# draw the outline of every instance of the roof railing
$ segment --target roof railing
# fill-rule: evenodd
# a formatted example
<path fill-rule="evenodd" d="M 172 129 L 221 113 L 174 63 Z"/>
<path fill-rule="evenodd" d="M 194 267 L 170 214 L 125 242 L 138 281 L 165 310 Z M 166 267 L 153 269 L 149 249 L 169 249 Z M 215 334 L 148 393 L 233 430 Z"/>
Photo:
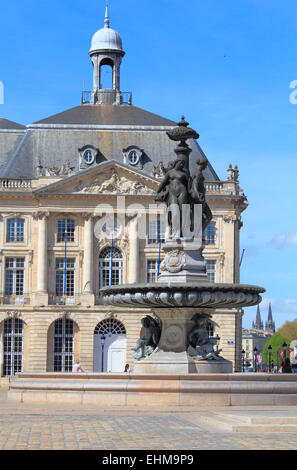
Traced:
<path fill-rule="evenodd" d="M 0 178 L 0 189 L 31 189 L 32 187 L 32 181 L 29 179 L 9 178 Z"/>
<path fill-rule="evenodd" d="M 121 104 L 124 105 L 132 105 L 132 92 L 121 92 Z M 82 105 L 87 104 L 91 104 L 92 98 L 92 91 L 88 91 L 84 90 L 83 89 L 81 99 L 81 103 Z M 103 90 L 98 90 L 105 93 L 106 94 L 110 93 L 111 94 L 116 94 L 115 90 L 101 89 Z"/>

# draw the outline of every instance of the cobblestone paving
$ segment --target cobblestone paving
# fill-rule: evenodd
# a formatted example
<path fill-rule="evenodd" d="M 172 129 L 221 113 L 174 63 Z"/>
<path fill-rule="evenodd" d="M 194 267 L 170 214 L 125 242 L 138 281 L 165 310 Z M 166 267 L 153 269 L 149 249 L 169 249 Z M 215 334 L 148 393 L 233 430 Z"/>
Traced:
<path fill-rule="evenodd" d="M 235 433 L 224 425 L 224 420 L 228 419 L 228 409 L 220 412 L 214 410 L 200 409 L 190 413 L 162 412 L 143 413 L 139 412 L 123 411 L 113 412 L 78 408 L 52 407 L 44 405 L 34 406 L 0 402 L 0 450 L 143 450 L 268 450 L 272 449 L 281 450 L 296 449 L 297 439 L 295 433 L 277 433 L 271 434 L 255 433 Z M 230 409 L 230 423 L 237 422 L 237 417 Z"/>

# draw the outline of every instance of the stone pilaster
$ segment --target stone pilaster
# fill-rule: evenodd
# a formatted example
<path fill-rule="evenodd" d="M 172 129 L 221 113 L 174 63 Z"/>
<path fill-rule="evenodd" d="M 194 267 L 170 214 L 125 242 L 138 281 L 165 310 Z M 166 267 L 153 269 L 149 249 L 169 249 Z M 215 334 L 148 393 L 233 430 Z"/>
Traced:
<path fill-rule="evenodd" d="M 93 247 L 94 243 L 93 222 L 93 218 L 91 213 L 83 213 L 83 217 L 85 221 L 84 226 L 84 246 L 83 269 L 83 276 L 82 301 L 83 305 L 94 305 L 95 301 L 93 286 L 93 254 L 94 250 Z"/>
<path fill-rule="evenodd" d="M 48 237 L 47 235 L 48 231 L 47 227 L 49 212 L 45 211 L 38 211 L 33 215 L 34 219 L 38 221 L 38 235 L 37 258 L 37 289 L 34 297 L 35 305 L 48 305 L 48 268 Z"/>

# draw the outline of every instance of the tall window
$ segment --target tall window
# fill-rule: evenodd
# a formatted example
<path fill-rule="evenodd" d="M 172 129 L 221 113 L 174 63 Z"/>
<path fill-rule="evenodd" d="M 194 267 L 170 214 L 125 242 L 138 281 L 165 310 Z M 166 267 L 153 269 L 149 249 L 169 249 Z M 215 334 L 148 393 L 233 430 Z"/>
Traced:
<path fill-rule="evenodd" d="M 22 372 L 22 364 L 23 342 L 23 321 L 17 318 L 12 318 L 4 320 L 3 343 L 3 368 L 2 375 L 7 377 L 14 376 L 18 372 Z"/>
<path fill-rule="evenodd" d="M 59 221 L 58 219 L 57 230 L 57 242 L 65 242 L 65 231 L 67 234 L 67 242 L 74 242 L 75 240 L 75 221 L 72 219 L 60 219 Z"/>
<path fill-rule="evenodd" d="M 209 337 L 213 337 L 215 334 L 215 327 L 213 322 L 209 321 L 207 327 Z"/>
<path fill-rule="evenodd" d="M 7 228 L 6 241 L 9 242 L 24 242 L 24 226 L 25 222 L 24 219 L 14 218 L 12 219 L 8 219 L 7 222 Z"/>
<path fill-rule="evenodd" d="M 159 243 L 160 239 L 161 239 L 162 243 L 165 239 L 165 225 L 164 221 L 158 220 L 151 220 L 150 222 L 149 220 L 148 231 L 148 243 L 150 244 Z"/>
<path fill-rule="evenodd" d="M 210 282 L 215 282 L 216 274 L 216 260 L 207 260 L 206 263 L 206 269 L 208 278 Z"/>
<path fill-rule="evenodd" d="M 99 288 L 110 285 L 120 285 L 123 281 L 123 260 L 121 251 L 117 248 L 111 249 L 111 246 L 102 250 L 99 256 Z"/>
<path fill-rule="evenodd" d="M 158 278 L 157 279 L 158 271 L 158 260 L 147 260 L 147 282 L 149 283 L 153 283 L 157 282 Z"/>
<path fill-rule="evenodd" d="M 54 349 L 53 366 L 54 372 L 71 372 L 73 365 L 74 339 L 74 324 L 72 320 L 62 318 L 55 321 L 54 328 Z"/>
<path fill-rule="evenodd" d="M 65 268 L 65 258 L 56 258 L 56 296 L 62 298 L 65 292 L 67 297 L 73 297 L 75 292 L 75 258 L 66 258 L 66 271 Z"/>
<path fill-rule="evenodd" d="M 203 233 L 203 237 L 205 245 L 215 244 L 216 240 L 216 223 L 214 222 L 210 222 L 206 229 Z"/>
<path fill-rule="evenodd" d="M 25 258 L 14 258 L 10 257 L 5 259 L 5 295 L 9 295 L 24 296 L 24 276 Z"/>

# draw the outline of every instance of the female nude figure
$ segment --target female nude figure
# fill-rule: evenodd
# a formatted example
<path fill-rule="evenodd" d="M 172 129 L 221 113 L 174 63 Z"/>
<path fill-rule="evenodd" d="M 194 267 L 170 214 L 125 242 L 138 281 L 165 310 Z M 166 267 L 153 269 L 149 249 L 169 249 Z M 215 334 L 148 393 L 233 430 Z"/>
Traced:
<path fill-rule="evenodd" d="M 178 159 L 171 163 L 158 189 L 155 200 L 164 202 L 167 204 L 168 212 L 168 222 L 171 229 L 171 238 L 178 238 L 182 237 L 184 232 L 182 224 L 183 224 L 182 215 L 183 205 L 191 203 L 191 198 L 189 193 L 189 189 L 191 185 L 191 179 L 189 171 L 185 167 L 185 161 Z"/>

